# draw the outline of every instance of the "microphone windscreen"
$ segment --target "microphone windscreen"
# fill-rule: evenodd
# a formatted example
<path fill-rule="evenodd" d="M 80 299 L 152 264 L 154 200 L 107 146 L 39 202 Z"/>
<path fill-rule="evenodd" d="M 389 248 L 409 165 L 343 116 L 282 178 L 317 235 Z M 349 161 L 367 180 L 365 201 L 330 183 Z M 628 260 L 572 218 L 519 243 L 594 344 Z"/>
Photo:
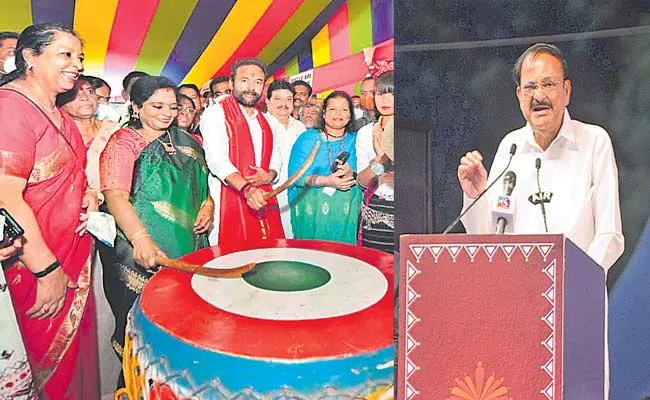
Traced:
<path fill-rule="evenodd" d="M 512 193 L 516 184 L 516 174 L 512 171 L 508 171 L 505 175 L 503 180 L 504 184 L 504 192 L 506 196 L 510 196 Z"/>
<path fill-rule="evenodd" d="M 540 158 L 536 158 L 535 165 L 536 169 L 540 169 L 541 167 L 541 160 Z"/>
<path fill-rule="evenodd" d="M 511 146 L 510 150 L 510 154 L 511 156 L 515 154 L 517 147 L 517 146 L 514 142 Z"/>

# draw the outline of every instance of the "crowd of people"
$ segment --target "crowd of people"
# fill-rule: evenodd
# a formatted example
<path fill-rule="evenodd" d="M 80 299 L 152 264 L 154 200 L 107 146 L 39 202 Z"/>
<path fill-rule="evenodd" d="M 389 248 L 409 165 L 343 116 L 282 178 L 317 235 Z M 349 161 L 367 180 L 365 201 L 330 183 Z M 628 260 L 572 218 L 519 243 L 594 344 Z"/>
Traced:
<path fill-rule="evenodd" d="M 231 250 L 251 242 L 270 239 L 311 239 L 336 241 L 393 252 L 393 152 L 394 72 L 383 70 L 361 82 L 361 97 L 337 90 L 320 100 L 306 81 L 274 80 L 261 101 L 269 75 L 265 64 L 251 57 L 234 61 L 230 76 L 219 76 L 202 86 L 178 83 L 137 70 L 123 78 L 122 105 L 109 104 L 112 88 L 103 78 L 84 75 L 82 39 L 69 28 L 52 23 L 29 26 L 20 34 L 0 32 L 0 117 L 4 122 L 0 135 L 0 207 L 7 209 L 24 230 L 23 235 L 3 244 L 0 254 L 14 308 L 0 313 L 15 313 L 22 335 L 4 341 L 27 352 L 33 376 L 32 390 L 15 394 L 29 398 L 35 393 L 50 399 L 93 399 L 99 397 L 96 322 L 92 274 L 95 248 L 101 261 L 104 291 L 116 322 L 111 344 L 119 358 L 122 354 L 127 313 L 162 259 L 179 257 L 213 244 Z M 96 210 L 111 215 L 115 222 L 114 244 L 94 240 L 86 229 Z M 288 190 L 272 197 L 268 194 L 308 164 L 307 168 Z M 313 163 L 307 158 L 318 145 Z"/>
<path fill-rule="evenodd" d="M 253 57 L 235 60 L 229 76 L 219 76 L 202 85 L 177 83 L 136 70 L 124 77 L 121 106 L 109 105 L 112 89 L 102 78 L 83 75 L 83 42 L 71 29 L 55 24 L 32 25 L 19 34 L 0 31 L 0 203 L 22 227 L 25 233 L 0 245 L 5 284 L 0 285 L 0 333 L 3 357 L 27 355 L 34 385 L 4 385 L 0 374 L 0 388 L 14 390 L 8 398 L 98 399 L 97 326 L 92 274 L 94 253 L 98 250 L 104 277 L 103 285 L 116 323 L 111 344 L 119 358 L 122 354 L 127 313 L 162 260 L 179 257 L 212 244 L 228 252 L 254 242 L 272 239 L 311 239 L 340 242 L 394 252 L 394 71 L 379 69 L 361 82 L 359 97 L 337 90 L 320 99 L 307 81 L 272 80 L 261 103 L 269 76 L 266 65 Z M 521 55 L 514 70 L 517 97 L 526 125 L 504 136 L 489 174 L 478 149 L 463 155 L 458 166 L 458 179 L 464 194 L 463 224 L 469 233 L 493 233 L 495 222 L 489 208 L 502 193 L 488 184 L 508 168 L 520 178 L 511 196 L 519 205 L 510 228 L 515 233 L 564 233 L 604 269 L 610 268 L 624 250 L 618 191 L 618 173 L 610 137 L 604 129 L 572 119 L 567 110 L 572 90 L 563 53 L 553 45 L 535 44 Z M 96 242 L 86 230 L 99 209 L 114 219 L 116 237 Z M 542 160 L 549 198 L 555 193 L 547 217 L 539 183 Z M 296 178 L 286 192 L 270 193 L 291 178 Z"/>

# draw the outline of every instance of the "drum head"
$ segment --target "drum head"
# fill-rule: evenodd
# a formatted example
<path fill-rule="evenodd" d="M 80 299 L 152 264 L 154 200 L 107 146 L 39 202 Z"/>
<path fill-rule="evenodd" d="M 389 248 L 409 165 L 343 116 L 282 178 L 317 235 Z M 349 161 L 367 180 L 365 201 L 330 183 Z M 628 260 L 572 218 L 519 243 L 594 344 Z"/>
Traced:
<path fill-rule="evenodd" d="M 391 346 L 393 341 L 393 255 L 366 248 L 331 242 L 292 240 L 275 240 L 261 242 L 238 249 L 224 250 L 214 246 L 191 255 L 184 260 L 212 268 L 231 269 L 253 262 L 258 266 L 241 278 L 229 279 L 216 279 L 165 269 L 157 273 L 144 288 L 141 300 L 142 311 L 151 322 L 178 339 L 204 349 L 249 357 L 294 360 L 333 357 L 371 352 Z"/>

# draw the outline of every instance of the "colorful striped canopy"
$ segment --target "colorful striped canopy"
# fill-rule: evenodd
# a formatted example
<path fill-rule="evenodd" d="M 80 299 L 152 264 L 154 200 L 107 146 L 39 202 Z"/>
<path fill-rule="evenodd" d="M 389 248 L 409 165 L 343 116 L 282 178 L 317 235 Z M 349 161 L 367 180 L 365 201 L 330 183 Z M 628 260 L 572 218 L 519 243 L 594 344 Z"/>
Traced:
<path fill-rule="evenodd" d="M 177 82 L 194 83 L 200 86 L 216 75 L 227 75 L 231 64 L 235 58 L 254 56 L 267 63 L 272 74 L 280 70 L 284 74 L 296 73 L 341 59 L 393 38 L 392 0 L 104 0 L 0 0 L 0 30 L 20 30 L 33 23 L 58 22 L 74 28 L 84 40 L 86 74 L 102 76 L 111 84 L 115 95 L 121 87 L 121 80 L 129 71 L 138 70 L 166 76 Z"/>

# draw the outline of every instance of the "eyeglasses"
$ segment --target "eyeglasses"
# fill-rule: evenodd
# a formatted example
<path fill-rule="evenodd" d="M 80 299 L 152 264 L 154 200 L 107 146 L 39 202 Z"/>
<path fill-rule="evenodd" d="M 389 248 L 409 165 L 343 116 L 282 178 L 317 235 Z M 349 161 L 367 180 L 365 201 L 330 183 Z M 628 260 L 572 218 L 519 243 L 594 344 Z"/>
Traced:
<path fill-rule="evenodd" d="M 303 116 L 316 117 L 320 116 L 320 111 L 313 109 L 315 110 L 304 110 L 300 112 L 300 115 Z"/>
<path fill-rule="evenodd" d="M 179 108 L 178 111 L 180 113 L 196 114 L 196 110 L 193 108 Z"/>
<path fill-rule="evenodd" d="M 533 95 L 537 90 L 541 88 L 544 93 L 550 93 L 557 89 L 563 82 L 563 81 L 545 81 L 540 84 L 535 83 L 531 82 L 522 87 L 521 89 L 524 95 L 529 96 Z"/>

